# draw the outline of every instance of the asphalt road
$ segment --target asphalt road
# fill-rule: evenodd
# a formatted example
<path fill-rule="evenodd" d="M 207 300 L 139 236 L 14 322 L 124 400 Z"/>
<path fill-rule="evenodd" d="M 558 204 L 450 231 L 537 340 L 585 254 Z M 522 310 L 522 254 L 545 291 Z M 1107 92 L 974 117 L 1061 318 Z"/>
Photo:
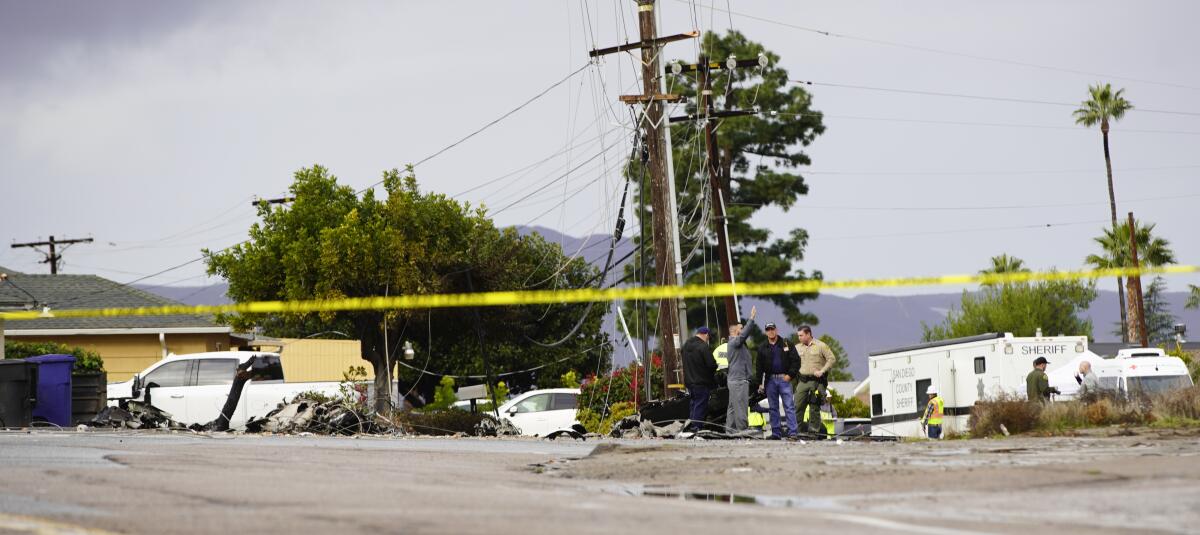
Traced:
<path fill-rule="evenodd" d="M 735 533 L 777 530 L 836 533 L 925 533 L 1132 532 L 1193 532 L 1200 523 L 1200 468 L 1196 462 L 1200 445 L 1195 436 L 962 441 L 916 444 L 800 444 L 736 441 L 613 441 L 587 442 L 514 439 L 356 438 L 171 434 L 148 432 L 36 432 L 0 432 L 0 533 L 346 533 Z"/>

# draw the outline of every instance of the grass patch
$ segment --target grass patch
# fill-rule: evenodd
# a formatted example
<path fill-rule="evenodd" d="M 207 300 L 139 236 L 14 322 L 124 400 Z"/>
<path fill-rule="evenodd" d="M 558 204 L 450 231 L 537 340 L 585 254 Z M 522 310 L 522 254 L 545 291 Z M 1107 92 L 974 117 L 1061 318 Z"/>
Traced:
<path fill-rule="evenodd" d="M 1159 429 L 1200 427 L 1200 387 L 1192 387 L 1152 396 L 1137 396 L 1130 398 L 1110 393 L 1100 393 L 1085 396 L 1078 400 L 1047 403 L 1031 402 L 1012 395 L 1004 395 L 999 398 L 978 402 L 973 409 L 969 425 L 972 438 L 991 437 L 1001 434 L 1001 424 L 1012 434 L 1030 433 L 1051 435 L 1068 434 L 1077 429 L 1116 426 L 1130 427 L 1147 425 Z"/>

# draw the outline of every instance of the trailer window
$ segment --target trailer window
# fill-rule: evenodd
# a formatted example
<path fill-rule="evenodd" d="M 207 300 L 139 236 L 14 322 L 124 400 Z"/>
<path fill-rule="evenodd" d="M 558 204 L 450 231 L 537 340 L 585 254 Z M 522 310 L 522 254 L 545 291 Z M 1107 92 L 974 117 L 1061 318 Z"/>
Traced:
<path fill-rule="evenodd" d="M 974 370 L 975 374 L 984 374 L 986 371 L 986 361 L 984 356 L 974 358 Z"/>
<path fill-rule="evenodd" d="M 916 382 L 915 403 L 913 406 L 918 408 L 918 412 L 922 412 L 928 401 L 927 390 L 932 383 L 932 379 L 921 379 Z"/>
<path fill-rule="evenodd" d="M 883 403 L 882 394 L 875 394 L 871 396 L 872 410 L 872 416 L 880 416 L 883 412 Z"/>

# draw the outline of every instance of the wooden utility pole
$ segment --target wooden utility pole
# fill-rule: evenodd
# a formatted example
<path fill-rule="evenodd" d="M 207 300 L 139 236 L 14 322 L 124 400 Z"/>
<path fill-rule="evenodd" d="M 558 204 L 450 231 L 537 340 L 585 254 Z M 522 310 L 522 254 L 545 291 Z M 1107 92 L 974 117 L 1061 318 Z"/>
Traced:
<path fill-rule="evenodd" d="M 699 100 L 697 112 L 703 114 L 707 167 L 711 192 L 710 199 L 715 217 L 714 228 L 717 236 L 720 267 L 724 282 L 734 284 L 731 253 L 727 232 L 727 225 L 724 201 L 724 187 L 721 183 L 719 147 L 717 145 L 715 120 L 712 116 L 714 108 L 711 79 L 711 68 L 708 57 L 701 55 L 698 62 L 698 85 Z M 740 314 L 735 295 L 725 296 L 725 313 L 727 325 L 733 325 L 739 323 Z"/>
<path fill-rule="evenodd" d="M 707 171 L 709 177 L 710 193 L 714 216 L 714 231 L 717 235 L 719 260 L 723 281 L 731 285 L 736 282 L 733 269 L 731 249 L 728 236 L 728 226 L 724 202 L 728 192 L 727 177 L 722 177 L 720 151 L 716 136 L 716 122 L 717 118 L 751 115 L 758 113 L 753 110 L 734 110 L 716 111 L 712 92 L 712 72 L 716 70 L 767 66 L 765 56 L 756 59 L 738 60 L 732 57 L 724 63 L 715 63 L 702 54 L 696 65 L 675 65 L 672 70 L 677 73 L 696 72 L 698 77 L 697 84 L 698 100 L 696 114 L 670 118 L 671 123 L 699 120 L 704 122 Z M 727 323 L 731 325 L 739 322 L 740 312 L 736 294 L 725 297 L 725 314 Z"/>
<path fill-rule="evenodd" d="M 89 243 L 93 242 L 93 238 L 56 240 L 54 236 L 50 236 L 48 241 L 21 243 L 12 243 L 11 248 L 29 247 L 33 248 L 44 255 L 46 258 L 39 263 L 50 263 L 51 275 L 57 274 L 59 265 L 62 258 L 61 252 L 56 249 L 56 245 L 65 245 L 63 251 L 72 244 L 81 243 Z M 49 252 L 44 252 L 37 248 L 41 246 L 49 246 Z"/>
<path fill-rule="evenodd" d="M 1130 275 L 1127 280 L 1129 301 L 1129 309 L 1128 320 L 1129 330 L 1128 337 L 1129 341 L 1139 341 L 1142 347 L 1149 347 L 1147 323 L 1145 316 L 1141 279 L 1140 275 Z M 1140 269 L 1137 246 L 1136 227 L 1133 212 L 1128 212 L 1128 221 L 1131 259 L 1133 268 Z"/>
<path fill-rule="evenodd" d="M 672 248 L 673 236 L 677 232 L 670 194 L 672 187 L 667 169 L 665 131 L 668 127 L 664 119 L 663 102 L 682 100 L 681 96 L 661 93 L 660 66 L 661 46 L 667 43 L 697 37 L 698 31 L 663 37 L 657 35 L 655 12 L 655 0 L 636 0 L 638 5 L 640 41 L 592 51 L 588 54 L 593 57 L 624 51 L 639 50 L 641 56 L 643 93 L 639 95 L 622 95 L 619 100 L 627 104 L 640 104 L 644 106 L 640 122 L 645 134 L 645 144 L 648 155 L 647 169 L 650 176 L 652 227 L 656 277 L 655 284 L 662 286 L 675 286 L 678 282 L 675 271 L 676 261 Z M 661 336 L 660 348 L 663 354 L 664 378 L 667 396 L 682 388 L 682 368 L 678 348 L 681 344 L 677 299 L 667 298 L 659 300 L 659 328 Z M 646 355 L 646 365 L 652 365 L 652 356 Z"/>

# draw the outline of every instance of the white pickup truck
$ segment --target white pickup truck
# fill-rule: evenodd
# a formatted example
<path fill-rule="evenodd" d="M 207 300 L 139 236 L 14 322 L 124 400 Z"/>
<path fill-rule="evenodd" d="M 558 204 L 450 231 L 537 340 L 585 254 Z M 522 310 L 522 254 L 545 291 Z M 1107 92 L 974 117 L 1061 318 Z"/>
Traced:
<path fill-rule="evenodd" d="M 172 419 L 186 425 L 209 423 L 217 418 L 228 397 L 238 366 L 255 356 L 279 357 L 278 353 L 227 351 L 177 355 L 171 355 L 147 368 L 130 380 L 108 385 L 108 404 L 115 407 L 122 400 L 133 399 L 145 402 L 169 414 Z M 307 382 L 285 383 L 281 365 L 270 370 L 270 378 L 252 380 L 245 385 L 236 410 L 230 420 L 230 429 L 243 429 L 247 421 L 264 416 L 282 402 L 289 401 L 304 392 L 314 391 L 331 397 L 339 395 L 339 382 Z"/>

